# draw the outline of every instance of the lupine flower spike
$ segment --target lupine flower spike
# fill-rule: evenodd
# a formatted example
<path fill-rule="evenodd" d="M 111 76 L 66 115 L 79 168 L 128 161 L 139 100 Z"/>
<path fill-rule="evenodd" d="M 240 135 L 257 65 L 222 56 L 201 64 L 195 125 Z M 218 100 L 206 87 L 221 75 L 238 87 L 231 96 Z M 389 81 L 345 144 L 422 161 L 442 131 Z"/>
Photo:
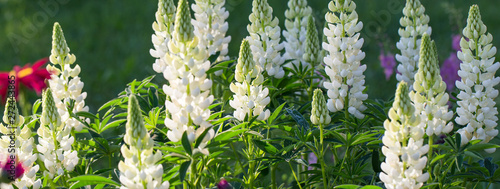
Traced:
<path fill-rule="evenodd" d="M 310 62 L 306 62 L 303 56 L 307 47 L 305 41 L 307 37 L 306 33 L 308 25 L 308 17 L 311 16 L 312 10 L 307 4 L 307 0 L 288 0 L 288 8 L 285 12 L 285 26 L 286 30 L 283 30 L 283 35 L 285 38 L 285 42 L 283 42 L 285 50 L 285 54 L 282 56 L 286 59 L 291 60 L 291 64 L 287 64 L 287 67 L 293 68 L 292 64 L 299 68 L 300 63 L 304 69 L 308 67 Z"/>
<path fill-rule="evenodd" d="M 385 132 L 382 139 L 383 143 L 382 152 L 386 156 L 386 160 L 381 165 L 382 172 L 380 173 L 380 177 L 387 189 L 410 189 L 422 187 L 423 183 L 427 181 L 429 177 L 429 173 L 423 173 L 428 158 L 424 155 L 429 151 L 429 145 L 423 145 L 424 127 L 418 114 L 415 113 L 415 108 L 411 102 L 409 95 L 409 88 L 405 81 L 401 81 L 398 86 L 392 108 L 389 111 L 389 118 L 384 123 Z"/>
<path fill-rule="evenodd" d="M 273 76 L 276 78 L 282 78 L 284 75 L 284 71 L 282 65 L 285 59 L 281 56 L 280 52 L 284 47 L 282 43 L 280 43 L 280 36 L 281 30 L 279 26 L 278 27 L 279 22 L 278 18 L 272 16 L 273 9 L 267 2 L 267 0 L 253 0 L 252 5 L 252 12 L 249 17 L 251 23 L 246 27 L 250 35 L 246 38 L 250 45 L 254 60 L 261 68 L 263 73 L 265 71 L 269 76 Z"/>
<path fill-rule="evenodd" d="M 42 114 L 40 120 L 40 126 L 36 133 L 39 135 L 37 149 L 40 154 L 39 155 L 40 160 L 44 163 L 45 169 L 43 175 L 48 175 L 49 178 L 54 178 L 55 175 L 62 175 L 73 170 L 78 163 L 79 159 L 77 155 L 77 152 L 72 149 L 72 144 L 76 141 L 74 137 L 70 135 L 71 131 L 71 127 L 69 127 L 63 122 L 59 113 L 50 87 L 43 92 L 42 105 Z"/>
<path fill-rule="evenodd" d="M 166 68 L 162 74 L 168 81 L 169 85 L 164 85 L 163 89 L 169 98 L 165 101 L 165 105 L 170 115 L 165 120 L 165 124 L 168 129 L 167 136 L 171 141 L 176 142 L 180 141 L 184 132 L 187 132 L 189 141 L 193 143 L 206 129 L 210 129 L 205 136 L 202 143 L 195 151 L 199 151 L 205 154 L 209 153 L 205 147 L 207 142 L 214 136 L 214 132 L 211 128 L 211 124 L 207 121 L 210 116 L 210 109 L 208 108 L 215 98 L 209 93 L 213 82 L 207 76 L 206 72 L 210 67 L 210 62 L 207 60 L 208 56 L 206 49 L 199 46 L 199 39 L 194 34 L 194 29 L 191 23 L 191 16 L 189 6 L 187 0 L 180 0 L 177 9 L 174 26 L 173 38 L 169 41 L 168 46 L 169 51 L 165 55 Z"/>
<path fill-rule="evenodd" d="M 129 95 L 128 110 L 126 128 L 126 132 L 124 138 L 125 145 L 122 145 L 121 152 L 125 160 L 120 162 L 117 167 L 120 171 L 120 176 L 119 178 L 122 185 L 121 189 L 136 188 L 169 189 L 169 181 L 162 181 L 163 173 L 163 169 L 162 165 L 156 163 L 163 157 L 161 152 L 154 153 L 153 150 L 154 142 L 147 131 L 143 121 L 144 120 L 142 116 L 138 101 L 135 95 Z"/>
<path fill-rule="evenodd" d="M 267 88 L 262 86 L 263 81 L 263 77 L 261 73 L 261 68 L 254 62 L 252 55 L 249 42 L 245 39 L 241 43 L 238 61 L 236 68 L 235 76 L 236 82 L 230 84 L 230 90 L 234 93 L 233 100 L 230 100 L 230 106 L 235 109 L 233 116 L 242 122 L 247 115 L 250 118 L 254 116 L 258 116 L 257 120 L 266 120 L 270 115 L 270 111 L 265 108 L 270 101 L 268 94 L 269 92 Z"/>
<path fill-rule="evenodd" d="M 0 124 L 0 130 L 3 135 L 0 141 L 0 149 L 3 153 L 14 152 L 10 149 L 14 149 L 15 159 L 10 158 L 10 154 L 6 154 L 6 156 L 0 156 L 1 159 L 0 166 L 2 170 L 0 175 L 1 183 L 10 183 L 0 185 L 3 188 L 13 189 L 12 184 L 19 188 L 29 187 L 33 186 L 34 189 L 37 189 L 41 187 L 41 180 L 36 178 L 36 174 L 39 169 L 39 165 L 32 166 L 37 159 L 37 154 L 33 154 L 34 139 L 31 135 L 31 130 L 28 126 L 24 125 L 24 117 L 19 114 L 15 100 L 8 98 L 6 104 L 3 120 L 7 125 Z M 10 136 L 15 135 L 15 143 L 12 145 Z M 14 114 L 9 117 L 13 112 Z M 10 109 L 11 113 L 8 113 Z M 8 119 L 13 118 L 14 120 Z"/>
<path fill-rule="evenodd" d="M 63 123 L 65 123 L 65 127 L 73 128 L 77 131 L 81 131 L 84 125 L 75 119 L 70 117 L 67 105 L 72 101 L 74 101 L 74 105 L 71 112 L 88 111 L 89 109 L 85 104 L 85 100 L 87 96 L 87 93 L 82 91 L 84 84 L 78 76 L 81 70 L 80 66 L 76 64 L 72 69 L 71 65 L 75 63 L 76 57 L 72 54 L 70 54 L 70 50 L 66 43 L 63 32 L 58 22 L 54 23 L 53 34 L 52 49 L 50 57 L 50 60 L 53 65 L 47 65 L 47 70 L 52 74 L 49 80 L 49 85 L 52 91 L 55 103 L 57 107 Z M 59 64 L 59 68 L 55 67 Z"/>
<path fill-rule="evenodd" d="M 229 60 L 229 56 L 227 56 L 228 50 L 228 45 L 231 40 L 231 36 L 225 36 L 228 29 L 228 24 L 226 21 L 230 13 L 224 8 L 225 0 L 195 0 L 195 4 L 192 5 L 192 10 L 193 8 L 195 18 L 192 22 L 194 26 L 194 34 L 198 37 L 199 41 L 199 45 L 206 49 L 209 56 L 214 55 L 219 52 L 216 62 L 222 61 Z"/>
<path fill-rule="evenodd" d="M 412 86 L 414 82 L 414 76 L 417 71 L 417 65 L 419 61 L 419 53 L 421 41 L 420 38 L 424 33 L 431 35 L 431 28 L 432 27 L 428 26 L 429 20 L 429 16 L 425 15 L 425 9 L 419 0 L 406 0 L 406 4 L 403 10 L 403 16 L 400 20 L 401 28 L 399 29 L 400 41 L 396 45 L 401 52 L 400 54 L 396 54 L 396 60 L 401 63 L 397 67 L 398 72 L 395 78 L 399 81 L 404 81 L 410 85 L 410 90 L 414 89 Z"/>
<path fill-rule="evenodd" d="M 420 55 L 417 74 L 415 74 L 414 91 L 411 91 L 410 96 L 415 105 L 416 110 L 421 116 L 426 128 L 426 132 L 427 136 L 435 135 L 437 136 L 448 133 L 453 129 L 453 123 L 449 122 L 453 116 L 453 112 L 448 110 L 448 105 L 447 105 L 449 97 L 446 91 L 446 84 L 441 78 L 438 64 L 437 50 L 434 41 L 431 41 L 429 36 L 424 32 L 422 39 L 422 43 L 420 46 Z"/>
<path fill-rule="evenodd" d="M 153 24 L 153 29 L 156 33 L 152 35 L 152 41 L 155 49 L 150 49 L 150 53 L 152 57 L 157 58 L 153 66 L 154 71 L 158 73 L 163 73 L 163 72 L 167 66 L 167 61 L 166 63 L 164 57 L 168 50 L 168 44 L 171 39 L 174 28 L 173 23 L 174 25 L 175 12 L 176 8 L 174 4 L 173 0 L 159 0 L 158 5 L 158 9 L 155 15 L 157 20 Z"/>
<path fill-rule="evenodd" d="M 462 146 L 471 140 L 480 139 L 484 142 L 488 142 L 499 134 L 496 128 L 498 119 L 497 115 L 498 111 L 496 107 L 494 99 L 498 96 L 498 91 L 494 87 L 499 84 L 500 78 L 494 76 L 500 66 L 500 62 L 495 62 L 496 47 L 492 46 L 493 36 L 486 31 L 486 27 L 482 21 L 479 9 L 477 5 L 473 5 L 470 9 L 467 21 L 467 25 L 463 30 L 463 36 L 460 42 L 461 51 L 457 52 L 458 58 L 462 61 L 458 74 L 462 80 L 456 81 L 456 86 L 460 91 L 457 96 L 458 100 L 456 123 L 465 126 L 457 131 L 461 136 Z M 484 150 L 492 154 L 496 149 L 493 148 Z"/>
<path fill-rule="evenodd" d="M 323 42 L 323 48 L 328 51 L 328 55 L 323 59 L 326 65 L 325 72 L 329 77 L 329 81 L 324 81 L 324 86 L 328 91 L 328 98 L 327 106 L 330 111 L 335 112 L 345 109 L 351 114 L 360 119 L 364 117 L 363 112 L 367 107 L 363 105 L 363 101 L 367 99 L 368 95 L 363 92 L 365 88 L 365 82 L 363 73 L 366 69 L 366 65 L 361 65 L 360 61 L 365 58 L 365 53 L 361 51 L 364 40 L 358 32 L 362 29 L 363 25 L 361 21 L 358 22 L 358 16 L 355 10 L 356 4 L 351 0 L 332 0 L 328 6 L 331 12 L 327 13 L 325 17 L 328 23 L 328 27 L 324 29 L 324 33 L 327 37 L 327 42 Z"/>

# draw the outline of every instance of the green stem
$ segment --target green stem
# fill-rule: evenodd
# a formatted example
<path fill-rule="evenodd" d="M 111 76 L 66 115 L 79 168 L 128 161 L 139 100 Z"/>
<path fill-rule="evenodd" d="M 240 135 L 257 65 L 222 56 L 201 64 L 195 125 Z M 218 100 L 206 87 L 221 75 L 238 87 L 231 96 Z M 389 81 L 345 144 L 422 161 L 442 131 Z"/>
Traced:
<path fill-rule="evenodd" d="M 433 140 L 433 136 L 435 135 L 431 135 L 430 137 L 429 135 L 429 143 L 428 160 L 430 161 L 432 160 L 433 148 L 432 150 Z M 432 174 L 433 176 L 432 170 L 432 166 L 429 162 L 428 173 L 429 171 L 429 181 L 427 182 L 432 183 L 433 179 Z"/>
<path fill-rule="evenodd" d="M 192 184 L 193 188 L 196 188 L 196 184 L 195 183 L 196 177 L 195 177 L 197 174 L 196 175 L 197 171 L 196 163 L 195 159 L 192 159 L 191 168 L 190 181 Z"/>
<path fill-rule="evenodd" d="M 276 164 L 275 164 L 271 166 L 271 177 L 272 185 L 272 189 L 277 189 L 276 176 Z"/>
<path fill-rule="evenodd" d="M 323 140 L 324 142 L 323 124 L 320 123 L 319 125 L 320 131 L 320 140 L 321 152 L 319 153 L 319 157 L 318 157 L 320 161 L 321 165 L 321 170 L 323 179 L 323 185 L 325 189 L 326 189 L 328 185 L 327 183 L 327 179 L 325 171 L 326 171 L 326 166 L 324 160 L 324 149 Z"/>
<path fill-rule="evenodd" d="M 302 189 L 301 185 L 296 175 L 295 171 L 294 171 L 292 166 L 290 162 L 288 162 L 289 165 L 294 177 L 296 181 L 298 186 L 299 186 L 300 189 Z"/>

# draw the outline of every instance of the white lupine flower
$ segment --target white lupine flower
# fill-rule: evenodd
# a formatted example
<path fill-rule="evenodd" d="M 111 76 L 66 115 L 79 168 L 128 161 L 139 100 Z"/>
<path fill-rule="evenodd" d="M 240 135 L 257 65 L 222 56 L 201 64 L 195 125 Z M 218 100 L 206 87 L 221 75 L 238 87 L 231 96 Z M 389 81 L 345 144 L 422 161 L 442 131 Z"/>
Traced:
<path fill-rule="evenodd" d="M 328 98 L 327 106 L 330 111 L 336 112 L 345 108 L 349 113 L 360 119 L 365 116 L 361 113 L 367 107 L 363 105 L 363 101 L 367 99 L 368 95 L 363 92 L 365 88 L 364 84 L 365 82 L 363 73 L 366 69 L 366 65 L 361 65 L 360 61 L 364 59 L 365 55 L 361 50 L 364 40 L 358 32 L 362 29 L 363 25 L 361 21 L 358 22 L 358 16 L 355 10 L 356 4 L 351 0 L 334 0 L 329 3 L 328 7 L 332 12 L 327 13 L 325 17 L 328 23 L 328 27 L 324 29 L 324 33 L 327 37 L 327 42 L 323 42 L 323 48 L 329 53 L 324 59 L 326 66 L 325 71 L 329 79 L 323 83 L 325 88 L 328 89 Z"/>
<path fill-rule="evenodd" d="M 462 145 L 467 143 L 471 140 L 480 139 L 484 142 L 488 142 L 498 134 L 498 130 L 496 129 L 498 118 L 496 115 L 498 114 L 494 99 L 498 96 L 498 91 L 494 87 L 500 82 L 500 78 L 494 76 L 500 66 L 500 62 L 495 62 L 496 47 L 491 44 L 493 38 L 491 34 L 486 32 L 486 27 L 482 22 L 480 13 L 477 5 L 473 5 L 470 9 L 467 24 L 463 31 L 463 36 L 460 43 L 461 51 L 456 52 L 458 57 L 463 63 L 460 66 L 458 73 L 462 80 L 456 81 L 456 86 L 460 91 L 457 96 L 458 100 L 456 123 L 466 126 L 457 131 L 462 137 Z M 485 150 L 490 153 L 494 153 L 495 148 Z"/>
<path fill-rule="evenodd" d="M 199 39 L 194 35 L 191 20 L 189 6 L 186 0 L 181 0 L 178 5 L 174 27 L 173 38 L 169 42 L 168 46 L 169 52 L 165 53 L 165 58 L 167 65 L 162 75 L 168 80 L 169 85 L 164 85 L 163 89 L 169 98 L 165 103 L 167 110 L 170 114 L 165 120 L 165 124 L 169 129 L 167 136 L 171 141 L 175 142 L 180 141 L 184 132 L 187 132 L 189 138 L 191 143 L 205 131 L 205 129 L 209 129 L 201 145 L 194 151 L 199 151 L 205 154 L 209 153 L 205 147 L 207 142 L 214 136 L 214 132 L 211 128 L 211 124 L 207 121 L 210 116 L 210 112 L 209 105 L 213 103 L 214 97 L 209 93 L 213 82 L 207 76 L 206 72 L 210 67 L 207 50 L 199 46 Z"/>
<path fill-rule="evenodd" d="M 198 37 L 199 41 L 199 45 L 207 49 L 209 55 L 214 55 L 218 52 L 220 53 L 216 60 L 217 62 L 222 61 L 229 60 L 229 56 L 227 56 L 228 50 L 228 44 L 231 40 L 231 36 L 226 37 L 226 33 L 228 29 L 228 24 L 226 21 L 230 13 L 224 8 L 225 0 L 195 0 L 195 4 L 192 5 L 192 10 L 193 8 L 195 18 L 192 22 L 194 29 L 194 34 Z"/>
<path fill-rule="evenodd" d="M 48 88 L 43 92 L 42 107 L 42 114 L 40 120 L 40 126 L 37 131 L 39 144 L 36 147 L 39 153 L 39 159 L 44 163 L 46 171 L 44 171 L 44 175 L 48 175 L 50 179 L 57 175 L 61 175 L 73 171 L 74 167 L 78 164 L 79 159 L 76 151 L 72 150 L 71 146 L 74 142 L 74 137 L 70 135 L 71 133 L 71 128 L 65 123 L 61 121 L 62 119 L 55 104 L 51 89 L 52 88 Z"/>
<path fill-rule="evenodd" d="M 246 27 L 250 35 L 246 38 L 250 45 L 254 60 L 257 64 L 261 67 L 262 71 L 266 71 L 267 75 L 277 78 L 282 78 L 284 75 L 284 71 L 281 65 L 283 64 L 285 59 L 281 56 L 280 52 L 284 47 L 282 43 L 280 43 L 280 36 L 281 30 L 278 25 L 280 20 L 272 15 L 273 9 L 269 5 L 266 0 L 253 0 L 252 5 L 252 12 L 249 17 L 251 23 Z"/>
<path fill-rule="evenodd" d="M 285 38 L 285 42 L 283 42 L 285 50 L 283 57 L 288 60 L 292 60 L 291 63 L 285 66 L 292 68 L 294 64 L 298 69 L 300 64 L 302 64 L 303 68 L 307 69 L 310 65 L 304 60 L 303 55 L 307 47 L 305 43 L 307 26 L 308 21 L 308 17 L 312 15 L 312 9 L 307 4 L 307 0 L 288 0 L 288 8 L 285 12 L 285 26 L 286 30 L 283 30 L 283 35 Z"/>
<path fill-rule="evenodd" d="M 155 15 L 156 19 L 152 27 L 155 32 L 152 36 L 152 41 L 155 49 L 150 49 L 150 53 L 152 57 L 157 58 L 153 66 L 154 71 L 159 73 L 163 73 L 167 65 L 164 59 L 165 53 L 169 52 L 168 51 L 168 43 L 172 37 L 172 33 L 174 29 L 175 7 L 173 0 L 159 0 L 158 5 L 158 9 Z"/>
<path fill-rule="evenodd" d="M 233 116 L 242 122 L 247 116 L 250 118 L 256 115 L 258 120 L 266 120 L 270 115 L 270 111 L 265 108 L 270 101 L 268 94 L 269 92 L 267 88 L 262 86 L 263 78 L 261 72 L 261 68 L 257 65 L 253 59 L 249 43 L 245 38 L 240 47 L 238 62 L 236 66 L 235 76 L 236 82 L 230 84 L 230 90 L 234 93 L 233 98 L 229 103 L 235 110 Z"/>
<path fill-rule="evenodd" d="M 397 67 L 398 73 L 397 71 L 396 79 L 399 81 L 404 81 L 410 85 L 410 90 L 414 89 L 412 86 L 414 82 L 414 76 L 417 71 L 418 61 L 419 63 L 420 38 L 424 33 L 431 35 L 431 28 L 432 27 L 428 26 L 429 20 L 429 16 L 424 14 L 425 9 L 419 0 L 407 0 L 406 5 L 403 9 L 403 14 L 404 16 L 400 19 L 400 23 L 403 28 L 399 28 L 400 41 L 396 45 L 401 52 L 400 54 L 396 54 L 395 58 L 400 63 Z"/>
<path fill-rule="evenodd" d="M 156 189 L 169 189 L 169 181 L 162 181 L 163 171 L 162 165 L 156 163 L 162 158 L 162 154 L 159 150 L 156 154 L 153 151 L 154 142 L 150 136 L 146 129 L 138 102 L 138 101 L 135 95 L 129 95 L 128 110 L 126 128 L 126 132 L 124 136 L 124 141 L 126 145 L 121 145 L 121 152 L 125 160 L 120 162 L 117 167 L 120 171 L 120 175 L 119 179 L 122 185 L 121 189 L 141 188 Z"/>
<path fill-rule="evenodd" d="M 316 89 L 313 96 L 312 107 L 310 119 L 312 123 L 316 125 L 323 124 L 328 124 L 331 122 L 331 118 L 328 111 L 325 99 L 323 95 L 323 93 L 321 89 Z"/>
<path fill-rule="evenodd" d="M 52 47 L 50 58 L 50 61 L 55 65 L 48 65 L 47 70 L 51 72 L 51 77 L 48 81 L 49 85 L 52 90 L 54 99 L 63 123 L 71 129 L 73 128 L 77 131 L 81 131 L 84 125 L 75 119 L 70 117 L 67 105 L 73 100 L 74 102 L 74 106 L 72 112 L 87 111 L 90 109 L 85 105 L 85 100 L 87 96 L 87 93 L 82 91 L 84 84 L 78 76 L 81 70 L 80 66 L 76 65 L 71 69 L 71 64 L 75 63 L 76 57 L 68 52 L 71 52 L 67 46 L 61 27 L 58 22 L 54 23 Z M 60 69 L 55 67 L 59 64 Z"/>
<path fill-rule="evenodd" d="M 453 112 L 448 110 L 448 104 L 447 104 L 449 97 L 445 90 L 446 90 L 446 83 L 442 80 L 438 64 L 437 50 L 434 41 L 431 41 L 429 35 L 424 33 L 421 40 L 422 42 L 420 52 L 420 56 L 417 73 L 415 75 L 415 81 L 413 85 L 414 91 L 411 91 L 410 96 L 415 105 L 416 110 L 420 115 L 426 127 L 426 132 L 427 136 L 445 134 L 450 132 L 453 128 L 453 123 L 449 122 L 453 116 Z"/>
<path fill-rule="evenodd" d="M 408 85 L 402 80 L 398 86 L 395 99 L 392 107 L 389 111 L 389 118 L 384 123 L 385 132 L 382 139 L 383 143 L 382 152 L 386 156 L 386 160 L 381 165 L 382 172 L 380 174 L 380 179 L 384 182 L 386 189 L 407 189 L 420 188 L 429 177 L 429 173 L 423 173 L 423 169 L 426 167 L 427 159 L 425 155 L 429 149 L 429 145 L 423 145 L 424 127 L 418 114 L 415 114 L 415 108 L 412 104 L 409 95 Z"/>
<path fill-rule="evenodd" d="M 17 102 L 13 99 L 8 98 L 6 104 L 3 120 L 6 124 L 10 124 L 8 111 L 10 106 L 13 106 L 12 112 L 14 113 L 13 117 L 15 120 L 13 125 L 4 125 L 0 122 L 0 130 L 3 135 L 0 140 L 0 150 L 5 153 L 12 152 L 8 149 L 15 149 L 15 153 L 18 161 L 23 163 L 24 173 L 21 177 L 15 180 L 12 184 L 6 185 L 2 185 L 2 188 L 14 189 L 12 185 L 14 185 L 18 188 L 27 188 L 33 186 L 34 189 L 40 188 L 41 180 L 36 178 L 36 174 L 39 169 L 38 165 L 32 166 L 37 159 L 37 155 L 33 153 L 34 139 L 31 135 L 31 129 L 26 125 L 24 125 L 24 116 L 19 115 L 16 103 Z M 15 145 L 12 147 L 10 135 L 15 133 Z M 6 159 L 9 154 L 1 155 L 0 156 L 2 161 Z"/>

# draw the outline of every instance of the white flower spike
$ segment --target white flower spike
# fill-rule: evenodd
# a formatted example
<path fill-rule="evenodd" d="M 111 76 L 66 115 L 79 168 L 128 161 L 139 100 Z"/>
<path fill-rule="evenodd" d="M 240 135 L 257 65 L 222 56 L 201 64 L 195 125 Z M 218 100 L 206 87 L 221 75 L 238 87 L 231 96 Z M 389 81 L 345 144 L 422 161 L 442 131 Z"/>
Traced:
<path fill-rule="evenodd" d="M 400 63 L 397 67 L 398 73 L 397 71 L 396 79 L 399 81 L 404 81 L 410 85 L 410 91 L 414 88 L 412 86 L 414 82 L 414 76 L 417 71 L 417 65 L 419 61 L 419 53 L 421 41 L 420 37 L 426 32 L 430 36 L 432 31 L 430 26 L 428 26 L 429 20 L 429 16 L 425 14 L 425 9 L 419 0 L 406 0 L 406 4 L 403 10 L 403 16 L 400 20 L 401 28 L 399 29 L 400 41 L 396 45 L 401 52 L 400 54 L 396 54 L 395 58 Z"/>
<path fill-rule="evenodd" d="M 307 47 L 305 42 L 306 40 L 306 33 L 307 29 L 308 17 L 312 15 L 312 9 L 307 4 L 307 0 L 288 0 L 288 8 L 285 12 L 285 18 L 286 16 L 285 25 L 285 30 L 283 30 L 283 35 L 285 38 L 285 42 L 283 42 L 285 50 L 283 57 L 288 60 L 292 60 L 291 63 L 285 66 L 292 68 L 294 64 L 298 69 L 300 64 L 304 68 L 309 67 L 309 64 L 304 60 L 303 55 Z"/>
<path fill-rule="evenodd" d="M 435 135 L 437 136 L 448 133 L 453 129 L 453 123 L 450 121 L 453 116 L 453 112 L 448 110 L 448 101 L 449 97 L 446 91 L 446 83 L 442 80 L 438 64 L 439 64 L 436 47 L 434 41 L 431 41 L 429 35 L 424 33 L 421 41 L 422 41 L 420 52 L 420 56 L 417 73 L 415 74 L 414 91 L 411 91 L 410 96 L 415 105 L 416 110 L 420 115 L 425 125 L 427 136 Z"/>
<path fill-rule="evenodd" d="M 143 119 L 137 98 L 133 95 L 129 95 L 128 110 L 126 128 L 126 132 L 124 137 L 124 141 L 126 145 L 122 145 L 121 152 L 125 160 L 119 162 L 118 167 L 120 174 L 119 178 L 122 185 L 120 188 L 123 189 L 138 188 L 165 189 L 169 188 L 169 181 L 162 181 L 163 171 L 163 166 L 157 163 L 162 157 L 161 152 L 154 153 L 153 150 L 154 142 L 147 131 Z"/>
<path fill-rule="evenodd" d="M 495 62 L 496 47 L 492 46 L 493 36 L 486 31 L 486 27 L 482 21 L 478 5 L 474 5 L 470 7 L 467 25 L 463 30 L 463 36 L 460 42 L 461 50 L 457 52 L 458 58 L 462 61 L 458 74 L 462 80 L 456 81 L 456 86 L 460 91 L 457 96 L 458 100 L 456 123 L 465 126 L 457 131 L 461 136 L 462 146 L 471 140 L 480 139 L 484 142 L 488 142 L 499 134 L 496 128 L 498 119 L 497 115 L 498 111 L 496 107 L 494 99 L 498 96 L 498 91 L 494 87 L 500 83 L 500 78 L 494 76 L 500 66 L 500 62 Z M 495 152 L 495 147 L 484 151 L 491 153 Z"/>
<path fill-rule="evenodd" d="M 365 53 L 361 51 L 364 40 L 359 33 L 363 26 L 361 21 L 358 22 L 358 16 L 355 10 L 356 4 L 351 0 L 334 0 L 329 3 L 329 8 L 331 12 L 327 13 L 325 17 L 328 23 L 328 27 L 324 29 L 324 33 L 327 37 L 327 42 L 323 42 L 323 47 L 329 54 L 323 59 L 326 64 L 325 71 L 330 78 L 322 84 L 328 91 L 328 100 L 327 104 L 328 108 L 331 112 L 336 112 L 344 109 L 357 118 L 362 119 L 365 115 L 361 113 L 367 108 L 363 105 L 363 101 L 367 99 L 368 95 L 364 93 L 365 87 L 365 82 L 363 73 L 366 69 L 366 65 L 361 65 L 360 61 L 365 58 Z"/>
<path fill-rule="evenodd" d="M 385 132 L 382 139 L 383 143 L 382 152 L 386 156 L 386 160 L 381 165 L 382 172 L 380 173 L 380 177 L 387 189 L 412 189 L 422 187 L 423 183 L 427 181 L 429 177 L 429 173 L 423 173 L 423 169 L 426 167 L 427 159 L 425 155 L 429 149 L 429 145 L 423 145 L 424 139 L 424 125 L 420 121 L 419 115 L 415 113 L 415 108 L 412 104 L 409 95 L 408 85 L 402 80 L 398 86 L 395 99 L 392 107 L 389 111 L 389 118 L 384 123 Z"/>
<path fill-rule="evenodd" d="M 278 27 L 279 22 L 278 18 L 272 16 L 273 9 L 269 5 L 266 0 L 253 0 L 252 7 L 253 5 L 252 12 L 249 17 L 251 23 L 246 27 L 250 35 L 246 38 L 250 44 L 254 60 L 261 68 L 263 72 L 265 71 L 268 75 L 277 78 L 282 78 L 284 75 L 284 71 L 282 65 L 285 59 L 281 56 L 280 52 L 284 47 L 282 43 L 280 43 L 280 36 L 281 30 L 279 26 Z"/>

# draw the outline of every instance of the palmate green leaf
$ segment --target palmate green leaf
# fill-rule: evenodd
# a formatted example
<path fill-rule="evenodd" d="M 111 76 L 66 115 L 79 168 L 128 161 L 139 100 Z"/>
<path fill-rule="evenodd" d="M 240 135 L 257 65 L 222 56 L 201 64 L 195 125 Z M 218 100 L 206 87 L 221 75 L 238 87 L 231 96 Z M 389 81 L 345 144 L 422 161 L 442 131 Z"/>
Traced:
<path fill-rule="evenodd" d="M 277 108 L 276 109 L 270 116 L 268 119 L 268 125 L 269 125 L 273 124 L 276 117 L 280 114 L 283 107 L 285 106 L 286 102 L 284 103 Z"/>
<path fill-rule="evenodd" d="M 101 131 L 102 132 L 103 132 L 108 129 L 116 127 L 126 122 L 128 120 L 124 119 L 117 119 L 119 120 L 115 120 L 110 123 L 109 123 L 102 128 Z"/>
<path fill-rule="evenodd" d="M 96 120 L 97 119 L 98 121 L 99 117 L 89 112 L 81 111 L 78 112 L 76 112 L 75 115 L 79 117 L 83 117 L 92 119 Z"/>
<path fill-rule="evenodd" d="M 474 144 L 466 148 L 466 150 L 475 151 L 483 150 L 491 148 L 500 148 L 500 146 L 495 144 L 487 143 L 476 143 L 478 144 Z"/>
<path fill-rule="evenodd" d="M 35 115 L 37 113 L 38 109 L 42 103 L 42 100 L 41 99 L 37 99 L 33 105 L 32 111 L 32 115 Z"/>
<path fill-rule="evenodd" d="M 231 63 L 235 62 L 235 60 L 228 60 L 230 61 L 225 61 L 217 63 L 213 65 L 212 66 L 207 72 L 206 70 L 206 74 L 210 74 L 215 72 L 219 70 L 227 69 Z"/>
<path fill-rule="evenodd" d="M 300 112 L 296 111 L 298 110 L 286 108 L 287 113 L 295 120 L 300 127 L 301 130 L 304 135 L 306 131 L 309 130 L 309 124 Z"/>
<path fill-rule="evenodd" d="M 74 177 L 68 180 L 68 182 L 76 182 L 69 188 L 72 189 L 79 188 L 84 186 L 100 184 L 106 184 L 118 187 L 120 186 L 120 184 L 108 178 L 103 177 L 98 175 L 84 175 L 80 176 Z"/>
<path fill-rule="evenodd" d="M 254 144 L 260 149 L 265 152 L 272 155 L 276 155 L 278 153 L 278 149 L 272 145 L 266 142 L 265 142 L 258 140 L 253 140 Z"/>
<path fill-rule="evenodd" d="M 98 110 L 98 112 L 106 108 L 111 106 L 115 106 L 117 104 L 121 104 L 122 98 L 117 98 L 113 99 L 107 102 L 101 106 Z"/>

